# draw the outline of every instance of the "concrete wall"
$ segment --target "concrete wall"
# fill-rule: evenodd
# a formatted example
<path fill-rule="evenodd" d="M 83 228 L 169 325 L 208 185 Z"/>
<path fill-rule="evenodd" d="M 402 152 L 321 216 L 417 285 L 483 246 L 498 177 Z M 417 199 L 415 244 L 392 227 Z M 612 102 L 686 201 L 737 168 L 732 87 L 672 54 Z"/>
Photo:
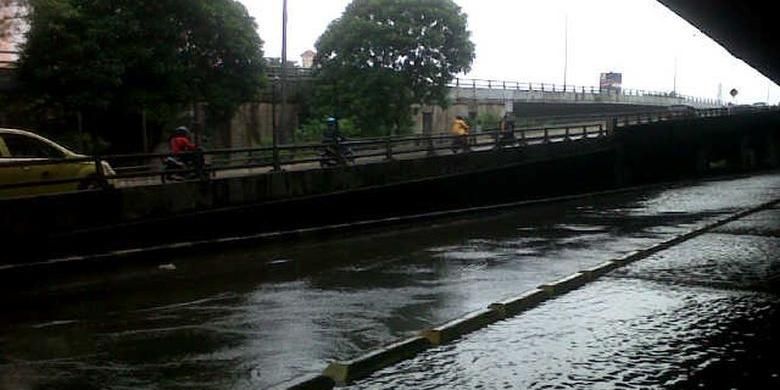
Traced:
<path fill-rule="evenodd" d="M 443 156 L 414 160 L 403 160 L 323 170 L 284 172 L 195 183 L 179 183 L 162 186 L 135 187 L 105 192 L 80 193 L 15 200 L 0 200 L 0 235 L 8 240 L 7 253 L 15 252 L 26 259 L 86 248 L 93 250 L 117 246 L 151 245 L 173 239 L 194 240 L 223 235 L 296 228 L 510 201 L 531 197 L 539 197 L 605 187 L 612 185 L 613 148 L 608 138 L 585 142 L 544 145 L 520 152 L 514 150 L 477 152 L 466 155 Z M 589 167 L 588 172 L 574 171 L 572 167 Z M 35 245 L 30 239 L 35 242 L 45 241 L 46 245 Z"/>
<path fill-rule="evenodd" d="M 332 169 L 284 172 L 200 182 L 129 188 L 103 192 L 87 192 L 22 199 L 0 200 L 0 235 L 3 239 L 4 257 L 0 262 L 27 261 L 40 257 L 87 249 L 97 251 L 106 248 L 154 244 L 174 240 L 193 240 L 338 223 L 588 191 L 624 185 L 699 176 L 711 172 L 737 171 L 777 166 L 780 147 L 780 112 L 767 112 L 726 117 L 664 122 L 619 128 L 613 137 L 574 142 L 539 145 L 517 150 L 487 151 L 410 160 L 392 161 Z"/>
<path fill-rule="evenodd" d="M 289 143 L 292 139 L 292 131 L 299 127 L 298 117 L 299 107 L 297 103 L 287 104 L 283 110 L 280 104 L 273 105 L 265 102 L 251 103 L 242 105 L 232 120 L 229 135 L 230 143 L 225 147 L 234 148 L 248 148 L 272 144 L 273 114 L 275 110 L 277 126 L 280 130 L 280 141 Z M 282 120 L 286 123 L 285 128 L 281 128 Z"/>

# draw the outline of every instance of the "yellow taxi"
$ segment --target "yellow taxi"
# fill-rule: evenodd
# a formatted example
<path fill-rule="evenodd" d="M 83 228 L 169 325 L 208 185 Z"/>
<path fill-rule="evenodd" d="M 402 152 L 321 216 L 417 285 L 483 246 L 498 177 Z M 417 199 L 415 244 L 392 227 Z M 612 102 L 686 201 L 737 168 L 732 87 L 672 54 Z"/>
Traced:
<path fill-rule="evenodd" d="M 107 162 L 101 160 L 103 179 L 98 174 L 94 161 L 84 161 L 88 156 L 75 153 L 52 141 L 28 131 L 13 129 L 0 129 L 0 198 L 8 197 L 25 196 L 99 188 L 107 184 L 105 177 L 115 175 L 114 171 Z"/>

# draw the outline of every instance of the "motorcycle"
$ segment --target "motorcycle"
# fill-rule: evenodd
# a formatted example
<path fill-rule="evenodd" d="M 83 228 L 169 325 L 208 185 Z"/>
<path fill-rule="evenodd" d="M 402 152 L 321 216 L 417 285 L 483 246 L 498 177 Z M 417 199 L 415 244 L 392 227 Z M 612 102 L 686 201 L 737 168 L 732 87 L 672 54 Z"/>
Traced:
<path fill-rule="evenodd" d="M 180 157 L 178 156 L 168 156 L 163 159 L 162 164 L 162 170 L 161 179 L 162 183 L 195 180 L 207 180 L 210 176 L 205 165 L 202 154 L 195 153 Z"/>
<path fill-rule="evenodd" d="M 349 165 L 350 164 L 354 164 L 354 153 L 350 148 L 337 142 L 338 143 L 331 143 L 324 147 L 320 155 L 320 166 L 324 168 Z"/>

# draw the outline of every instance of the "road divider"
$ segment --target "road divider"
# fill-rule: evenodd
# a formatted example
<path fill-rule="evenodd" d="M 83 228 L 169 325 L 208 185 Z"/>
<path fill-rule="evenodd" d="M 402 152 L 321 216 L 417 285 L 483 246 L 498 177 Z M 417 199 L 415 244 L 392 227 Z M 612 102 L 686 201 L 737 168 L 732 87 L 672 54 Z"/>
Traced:
<path fill-rule="evenodd" d="M 338 385 L 343 385 L 368 376 L 377 371 L 395 364 L 406 359 L 413 357 L 422 351 L 430 347 L 431 345 L 426 338 L 419 336 L 391 344 L 381 349 L 372 352 L 352 360 L 340 362 L 333 362 L 324 370 L 323 375 L 331 379 Z"/>
<path fill-rule="evenodd" d="M 562 295 L 578 288 L 586 284 L 590 279 L 586 274 L 579 272 L 574 274 L 550 283 L 540 285 L 539 288 L 552 296 L 555 295 Z"/>
<path fill-rule="evenodd" d="M 498 311 L 504 319 L 513 317 L 538 305 L 551 297 L 548 291 L 540 289 L 535 289 L 527 292 L 518 297 L 511 298 L 491 304 L 489 308 Z"/>
<path fill-rule="evenodd" d="M 440 326 L 422 331 L 422 336 L 428 340 L 431 344 L 436 346 L 447 343 L 473 331 L 478 330 L 505 318 L 499 311 L 489 308 L 474 312 Z"/>
<path fill-rule="evenodd" d="M 312 375 L 313 376 L 304 377 L 291 384 L 287 384 L 276 387 L 272 387 L 272 390 L 280 390 L 284 389 L 295 390 L 329 390 L 334 388 L 336 384 L 334 380 L 322 374 Z"/>
<path fill-rule="evenodd" d="M 485 309 L 473 312 L 439 326 L 422 331 L 420 336 L 397 342 L 353 360 L 331 363 L 320 376 L 305 379 L 289 389 L 329 389 L 336 385 L 344 385 L 369 376 L 380 370 L 410 358 L 431 347 L 448 343 L 470 333 L 484 328 L 505 319 L 514 317 L 534 308 L 548 300 L 575 290 L 606 275 L 612 271 L 649 257 L 669 248 L 704 234 L 724 225 L 754 213 L 777 206 L 779 199 L 717 220 L 703 227 L 695 229 L 659 243 L 649 248 L 630 252 L 620 258 L 611 260 L 550 283 L 543 284 L 537 288 L 525 292 L 519 296 L 492 303 Z"/>

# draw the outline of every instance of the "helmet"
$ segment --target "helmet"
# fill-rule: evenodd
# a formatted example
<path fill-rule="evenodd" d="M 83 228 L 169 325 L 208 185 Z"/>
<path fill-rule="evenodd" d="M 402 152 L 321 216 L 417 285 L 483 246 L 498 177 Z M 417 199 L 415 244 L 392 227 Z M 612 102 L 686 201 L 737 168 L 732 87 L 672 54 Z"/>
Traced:
<path fill-rule="evenodd" d="M 326 120 L 326 123 L 329 124 L 335 124 L 337 122 L 336 118 L 332 117 L 328 117 Z"/>
<path fill-rule="evenodd" d="M 177 127 L 174 131 L 174 135 L 190 137 L 191 133 L 188 128 L 184 126 L 179 126 L 181 127 Z"/>

